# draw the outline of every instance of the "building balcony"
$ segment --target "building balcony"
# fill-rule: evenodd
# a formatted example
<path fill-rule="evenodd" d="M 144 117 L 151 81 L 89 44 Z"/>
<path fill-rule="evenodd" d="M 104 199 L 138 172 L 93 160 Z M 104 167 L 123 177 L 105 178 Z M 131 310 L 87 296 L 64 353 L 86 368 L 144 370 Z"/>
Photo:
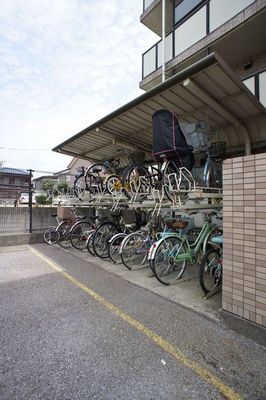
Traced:
<path fill-rule="evenodd" d="M 143 0 L 143 12 L 140 17 L 140 22 L 159 36 L 162 36 L 162 0 Z M 165 29 L 168 34 L 173 28 L 173 0 L 165 0 Z"/>
<path fill-rule="evenodd" d="M 255 1 L 246 0 L 242 0 L 241 5 L 251 3 L 246 8 L 236 13 L 237 8 L 233 6 L 231 10 L 225 9 L 223 13 L 218 13 L 217 4 L 218 0 L 210 0 L 201 7 L 189 18 L 166 35 L 165 44 L 165 57 L 166 77 L 170 77 L 182 69 L 201 58 L 210 52 L 216 51 L 233 69 L 238 67 L 241 62 L 247 65 L 252 65 L 252 59 L 266 51 L 265 41 L 263 39 L 265 35 L 266 17 L 266 0 L 260 0 Z M 142 55 L 142 80 L 139 87 L 147 91 L 161 82 L 162 50 L 162 41 L 159 41 Z M 150 5 L 147 10 L 151 7 L 155 9 L 158 2 L 155 0 Z"/>

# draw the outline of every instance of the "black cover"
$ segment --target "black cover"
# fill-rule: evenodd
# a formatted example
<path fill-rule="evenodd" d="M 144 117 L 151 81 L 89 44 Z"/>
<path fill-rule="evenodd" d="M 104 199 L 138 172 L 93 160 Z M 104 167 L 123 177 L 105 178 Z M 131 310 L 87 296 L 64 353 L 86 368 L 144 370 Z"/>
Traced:
<path fill-rule="evenodd" d="M 155 112 L 152 117 L 153 127 L 153 156 L 158 160 L 162 160 L 163 155 L 168 159 L 174 159 L 180 162 L 180 166 L 184 166 L 190 170 L 194 166 L 193 147 L 188 145 L 185 137 L 181 129 L 178 121 L 175 114 L 165 109 L 162 109 Z"/>

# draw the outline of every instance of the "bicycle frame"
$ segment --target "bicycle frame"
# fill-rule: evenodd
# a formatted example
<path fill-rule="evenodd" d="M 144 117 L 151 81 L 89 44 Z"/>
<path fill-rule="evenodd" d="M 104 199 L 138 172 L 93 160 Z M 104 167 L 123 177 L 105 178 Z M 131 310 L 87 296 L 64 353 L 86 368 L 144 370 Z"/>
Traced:
<path fill-rule="evenodd" d="M 164 241 L 166 237 L 177 237 L 181 240 L 181 244 L 179 249 L 174 248 L 170 251 L 169 256 L 173 256 L 180 261 L 188 261 L 192 263 L 196 261 L 199 253 L 202 247 L 204 253 L 206 251 L 206 247 L 209 239 L 212 232 L 212 228 L 208 222 L 205 222 L 197 238 L 194 243 L 190 244 L 188 240 L 186 235 L 178 232 L 165 235 L 160 239 L 154 243 L 150 250 L 149 260 L 153 260 L 155 255 L 156 249 L 159 244 Z M 179 250 L 184 248 L 185 252 L 179 255 Z"/>

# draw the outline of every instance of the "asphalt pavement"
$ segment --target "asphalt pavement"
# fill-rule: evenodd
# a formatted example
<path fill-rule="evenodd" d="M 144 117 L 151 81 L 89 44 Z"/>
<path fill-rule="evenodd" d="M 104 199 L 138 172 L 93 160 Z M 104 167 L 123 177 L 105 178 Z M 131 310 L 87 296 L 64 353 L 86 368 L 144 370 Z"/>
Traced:
<path fill-rule="evenodd" d="M 252 399 L 261 400 L 266 398 L 266 352 L 264 348 L 224 327 L 215 316 L 219 305 L 219 298 L 213 299 L 208 312 L 204 308 L 208 308 L 206 301 L 199 297 L 201 305 L 190 310 L 185 303 L 186 298 L 182 295 L 184 304 L 180 306 L 177 293 L 182 285 L 169 288 L 158 286 L 154 279 L 146 276 L 147 271 L 123 271 L 121 266 L 114 266 L 77 251 L 65 251 L 57 246 L 39 245 L 0 247 L 0 299 L 1 311 L 0 400 L 71 399 L 128 399 L 132 400 L 185 399 Z M 186 282 L 190 286 L 193 281 L 188 274 Z"/>

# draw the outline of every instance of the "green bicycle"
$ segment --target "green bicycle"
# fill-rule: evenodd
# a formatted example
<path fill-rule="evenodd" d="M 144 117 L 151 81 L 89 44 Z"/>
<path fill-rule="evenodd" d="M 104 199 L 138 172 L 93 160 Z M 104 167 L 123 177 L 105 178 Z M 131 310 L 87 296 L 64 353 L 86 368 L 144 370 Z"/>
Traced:
<path fill-rule="evenodd" d="M 150 260 L 154 274 L 157 280 L 163 284 L 168 285 L 181 278 L 185 270 L 187 263 L 197 264 L 199 260 L 200 255 L 205 253 L 207 248 L 208 242 L 213 235 L 220 231 L 215 226 L 211 225 L 211 218 L 204 223 L 199 233 L 193 242 L 190 241 L 188 235 L 177 233 L 170 234 L 153 244 L 150 253 Z"/>

